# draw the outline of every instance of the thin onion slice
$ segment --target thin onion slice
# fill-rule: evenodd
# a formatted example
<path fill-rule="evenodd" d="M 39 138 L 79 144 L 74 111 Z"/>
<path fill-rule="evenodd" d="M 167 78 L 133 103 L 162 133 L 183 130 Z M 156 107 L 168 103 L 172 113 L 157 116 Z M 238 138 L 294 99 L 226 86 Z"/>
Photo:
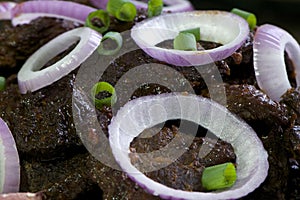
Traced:
<path fill-rule="evenodd" d="M 49 17 L 60 18 L 70 20 L 82 24 L 84 24 L 87 17 L 89 13 L 95 11 L 96 9 L 92 7 L 77 3 L 68 1 L 63 1 L 57 0 L 53 1 L 49 1 L 28 1 L 20 3 L 12 9 L 11 13 L 12 15 L 12 23 L 14 26 L 29 23 L 34 19 L 41 17 Z"/>
<path fill-rule="evenodd" d="M 131 101 L 124 105 L 113 118 L 109 127 L 109 140 L 112 151 L 115 158 L 124 172 L 127 173 L 130 178 L 147 191 L 154 195 L 159 196 L 164 199 L 192 199 L 196 200 L 229 199 L 236 199 L 246 195 L 256 189 L 265 179 L 268 173 L 268 156 L 261 141 L 251 127 L 246 123 L 231 113 L 223 106 L 209 99 L 194 95 L 190 95 L 174 93 L 142 97 Z M 209 192 L 196 192 L 184 191 L 168 187 L 147 177 L 132 164 L 130 158 L 130 143 L 144 130 L 171 119 L 184 119 L 199 124 L 213 133 L 222 140 L 229 142 L 233 146 L 237 159 L 237 179 L 235 184 L 229 189 Z"/>
<path fill-rule="evenodd" d="M 249 27 L 247 22 L 242 18 L 234 14 L 224 11 L 192 11 L 188 12 L 166 14 L 147 20 L 145 20 L 135 25 L 131 31 L 131 35 L 138 46 L 151 56 L 157 59 L 174 65 L 183 66 L 201 65 L 211 63 L 225 58 L 231 55 L 244 43 L 249 33 Z M 186 51 L 163 48 L 156 45 L 166 40 L 171 40 L 175 38 L 180 31 L 194 28 L 196 27 L 200 27 L 202 40 L 216 42 L 224 45 L 213 49 L 197 51 Z"/>
<path fill-rule="evenodd" d="M 164 3 L 167 5 L 163 7 L 163 12 L 171 12 L 173 13 L 178 12 L 189 11 L 194 10 L 194 9 L 190 1 L 186 0 L 164 0 Z M 98 8 L 105 9 L 107 4 L 108 0 L 90 0 L 90 1 L 94 6 Z M 145 11 L 148 7 L 148 4 L 144 2 L 135 0 L 131 0 L 130 2 L 131 2 L 135 5 L 137 9 L 145 9 Z"/>
<path fill-rule="evenodd" d="M 18 151 L 17 150 L 15 141 L 9 128 L 5 122 L 0 118 L 0 193 L 6 193 L 15 192 L 19 191 L 20 179 L 20 167 Z"/>
<path fill-rule="evenodd" d="M 4 194 L 0 194 L 0 199 L 3 200 L 42 200 L 43 198 L 42 199 L 42 194 L 40 193 L 34 193 L 26 192 L 28 193 L 23 192 L 21 193 L 14 193 Z"/>
<path fill-rule="evenodd" d="M 163 12 L 172 12 L 172 13 L 188 11 L 194 10 L 194 9 L 190 1 L 186 0 L 164 0 L 164 4 L 167 5 L 163 7 Z M 140 9 L 146 9 L 148 8 L 148 4 L 144 2 L 140 1 L 133 0 L 130 2 L 133 2 L 139 10 Z"/>
<path fill-rule="evenodd" d="M 8 2 L 0 2 L 0 20 L 11 19 L 11 11 L 17 4 L 18 3 L 12 2 L 6 1 Z"/>
<path fill-rule="evenodd" d="M 297 86 L 300 86 L 300 48 L 298 42 L 286 31 L 276 26 L 268 24 L 266 24 L 258 27 L 254 37 L 253 46 L 253 53 L 254 65 L 255 73 L 258 85 L 263 91 L 267 93 L 270 98 L 276 101 L 279 101 L 281 97 L 287 90 L 291 88 L 291 85 L 288 78 L 284 57 L 284 52 L 286 51 L 293 62 L 295 68 L 296 74 L 296 80 Z"/>
<path fill-rule="evenodd" d="M 99 9 L 106 9 L 106 7 L 108 0 L 90 0 L 90 3 L 94 6 Z"/>
<path fill-rule="evenodd" d="M 97 48 L 101 41 L 102 35 L 95 31 L 89 28 L 85 27 L 81 27 L 64 33 L 58 36 L 42 47 L 29 57 L 18 73 L 18 81 L 20 92 L 23 94 L 30 90 L 32 92 L 49 85 L 63 77 L 68 74 L 75 69 L 91 55 Z M 69 48 L 73 43 L 80 41 L 73 50 L 66 56 L 57 62 L 50 66 L 44 69 L 40 70 L 50 59 L 56 56 Z"/>

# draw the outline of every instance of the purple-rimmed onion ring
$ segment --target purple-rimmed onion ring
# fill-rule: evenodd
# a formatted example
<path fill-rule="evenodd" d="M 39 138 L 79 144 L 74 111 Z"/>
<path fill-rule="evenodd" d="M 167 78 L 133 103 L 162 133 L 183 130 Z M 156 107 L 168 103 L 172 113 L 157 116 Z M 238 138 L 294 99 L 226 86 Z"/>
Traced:
<path fill-rule="evenodd" d="M 294 67 L 296 72 L 296 78 L 297 86 L 300 86 L 300 48 L 298 42 L 286 31 L 276 26 L 268 24 L 264 24 L 266 25 L 259 26 L 255 33 L 253 45 L 253 53 L 254 65 L 255 73 L 258 85 L 263 91 L 267 93 L 270 98 L 276 101 L 279 101 L 281 97 L 287 90 L 291 88 L 291 85 L 288 78 L 284 57 L 284 52 L 286 51 L 289 57 L 293 62 Z"/>
<path fill-rule="evenodd" d="M 63 77 L 68 74 L 79 66 L 86 59 L 91 55 L 101 42 L 102 35 L 95 31 L 89 28 L 85 27 L 81 27 L 64 33 L 58 36 L 43 46 L 32 55 L 28 59 L 22 67 L 18 73 L 18 81 L 20 92 L 24 94 L 28 91 L 32 91 L 32 92 L 49 85 Z M 44 69 L 40 70 L 50 59 L 56 56 L 69 48 L 73 43 L 80 41 L 73 50 L 66 56 L 57 62 L 50 66 Z"/>
<path fill-rule="evenodd" d="M 163 8 L 163 12 L 171 12 L 173 13 L 178 12 L 189 11 L 194 10 L 194 9 L 190 1 L 186 0 L 164 0 L 164 3 L 167 5 Z M 90 0 L 90 1 L 95 7 L 103 9 L 106 9 L 106 7 L 108 0 Z M 138 9 L 144 9 L 146 10 L 148 8 L 148 4 L 142 1 L 133 0 L 129 1 L 132 2 L 137 8 Z"/>
<path fill-rule="evenodd" d="M 19 191 L 20 179 L 20 168 L 19 157 L 14 138 L 9 128 L 5 122 L 0 118 L 0 193 L 4 193 L 17 192 Z"/>
<path fill-rule="evenodd" d="M 18 4 L 14 2 L 10 2 L 8 1 L 6 2 L 0 2 L 0 20 L 11 19 L 11 12 L 12 8 L 13 8 Z"/>
<path fill-rule="evenodd" d="M 247 22 L 242 18 L 234 14 L 224 11 L 193 11 L 189 12 L 166 14 L 147 20 L 142 21 L 134 26 L 131 31 L 131 35 L 138 46 L 151 56 L 159 60 L 175 65 L 182 66 L 201 65 L 211 63 L 225 58 L 231 55 L 244 43 L 249 33 L 249 27 Z M 156 46 L 158 44 L 166 40 L 171 40 L 175 38 L 180 31 L 200 27 L 201 40 L 216 42 L 224 45 L 213 49 L 196 51 L 186 51 L 163 48 Z"/>
<path fill-rule="evenodd" d="M 14 193 L 4 194 L 0 194 L 0 199 L 3 200 L 40 200 L 44 199 L 42 197 L 42 193 L 32 193 L 26 192 L 28 193 L 23 192 L 21 193 Z"/>
<path fill-rule="evenodd" d="M 45 1 L 28 1 L 20 3 L 14 7 L 11 11 L 12 19 L 12 24 L 15 26 L 21 24 L 29 23 L 29 22 L 38 17 L 48 17 L 61 18 L 84 24 L 87 16 L 91 12 L 95 11 L 96 9 L 92 7 L 77 3 L 68 1 L 53 0 Z"/>
<path fill-rule="evenodd" d="M 268 173 L 268 156 L 261 141 L 251 127 L 246 123 L 231 113 L 223 106 L 209 99 L 200 96 L 175 93 L 157 95 L 142 97 L 131 101 L 124 105 L 113 118 L 109 127 L 109 140 L 113 154 L 123 171 L 127 173 L 130 178 L 147 191 L 154 195 L 159 196 L 165 199 L 192 199 L 197 200 L 236 199 L 246 195 L 256 189 L 265 179 Z M 224 190 L 208 192 L 196 192 L 184 191 L 168 187 L 149 178 L 140 171 L 131 163 L 130 156 L 130 144 L 143 130 L 172 119 L 184 119 L 199 124 L 213 133 L 222 140 L 229 142 L 233 146 L 237 159 L 237 180 L 234 186 L 228 189 Z"/>

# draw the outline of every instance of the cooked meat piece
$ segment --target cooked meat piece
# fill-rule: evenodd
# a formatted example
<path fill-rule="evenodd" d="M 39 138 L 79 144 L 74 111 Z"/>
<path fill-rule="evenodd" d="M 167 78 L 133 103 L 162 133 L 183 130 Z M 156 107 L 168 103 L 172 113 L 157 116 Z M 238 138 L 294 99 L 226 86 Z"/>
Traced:
<path fill-rule="evenodd" d="M 55 37 L 68 30 L 78 27 L 78 24 L 69 21 L 57 19 L 49 18 L 38 18 L 30 23 L 20 26 L 13 27 L 10 21 L 1 21 L 0 24 L 0 76 L 8 76 L 14 73 L 17 73 L 22 65 L 29 56 L 42 46 Z"/>
<path fill-rule="evenodd" d="M 16 89 L 11 93 L 15 95 L 15 102 L 7 101 L 7 94 L 11 99 L 10 93 L 4 93 L 5 95 L 0 95 L 1 100 L 0 109 L 4 112 L 10 128 L 15 138 L 18 150 L 21 156 L 30 157 L 35 157 L 36 159 L 49 160 L 62 159 L 69 155 L 73 155 L 84 150 L 81 142 L 77 135 L 73 121 L 72 110 L 72 92 L 75 75 L 72 73 L 48 87 L 33 93 L 28 93 L 24 95 L 19 94 L 16 87 L 12 87 L 7 91 L 12 92 L 11 89 Z"/>

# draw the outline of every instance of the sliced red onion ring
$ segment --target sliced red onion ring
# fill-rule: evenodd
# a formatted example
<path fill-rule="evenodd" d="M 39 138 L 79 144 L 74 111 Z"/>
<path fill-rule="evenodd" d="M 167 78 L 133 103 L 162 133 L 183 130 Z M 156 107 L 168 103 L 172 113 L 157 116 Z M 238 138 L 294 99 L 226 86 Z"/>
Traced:
<path fill-rule="evenodd" d="M 118 111 L 117 115 L 113 118 L 109 127 L 109 139 L 113 154 L 123 171 L 127 173 L 129 177 L 147 191 L 154 195 L 157 195 L 165 199 L 192 199 L 196 200 L 229 199 L 236 199 L 246 195 L 256 189 L 265 179 L 268 173 L 268 156 L 266 151 L 263 146 L 261 141 L 251 127 L 243 121 L 232 114 L 224 107 L 209 99 L 194 95 L 185 95 L 177 93 L 172 93 L 143 97 L 130 101 Z M 234 186 L 228 189 L 210 192 L 191 192 L 174 189 L 154 181 L 146 176 L 134 166 L 132 164 L 129 156 L 130 150 L 130 144 L 143 130 L 172 119 L 184 119 L 201 125 L 209 130 L 222 140 L 229 142 L 233 146 L 237 159 L 237 180 Z M 225 116 L 220 118 L 220 114 Z"/>
<path fill-rule="evenodd" d="M 106 7 L 108 0 L 90 0 L 90 3 L 94 6 L 99 9 L 106 9 Z"/>
<path fill-rule="evenodd" d="M 172 13 L 178 12 L 189 11 L 194 10 L 194 9 L 190 1 L 186 0 L 164 0 L 164 4 L 168 5 L 163 8 L 163 12 L 174 12 Z M 90 1 L 94 6 L 98 8 L 105 9 L 107 4 L 108 0 L 90 0 Z M 135 0 L 131 0 L 131 1 L 137 8 L 138 9 L 146 9 L 148 8 L 148 4 L 144 2 Z"/>
<path fill-rule="evenodd" d="M 18 4 L 14 2 L 0 2 L 0 20 L 9 19 L 11 19 L 11 12 L 12 8 L 13 8 Z"/>
<path fill-rule="evenodd" d="M 102 36 L 97 32 L 89 28 L 85 27 L 81 27 L 64 33 L 55 38 L 48 43 L 42 47 L 32 55 L 29 58 L 22 67 L 18 74 L 18 81 L 20 92 L 23 94 L 28 91 L 32 91 L 32 92 L 51 84 L 56 81 L 68 74 L 75 69 L 93 53 L 100 43 Z M 49 60 L 57 55 L 62 52 L 66 50 L 73 44 L 78 41 L 80 41 L 75 48 L 66 56 L 54 64 L 44 69 L 40 70 Z"/>
<path fill-rule="evenodd" d="M 89 13 L 94 11 L 97 9 L 85 5 L 73 2 L 56 0 L 54 1 L 48 0 L 50 1 L 29 1 L 20 3 L 12 9 L 11 13 L 12 15 L 12 23 L 14 26 L 22 24 L 28 23 L 32 20 L 39 17 L 49 17 L 60 18 L 69 20 L 83 24 L 85 23 L 85 20 Z"/>
<path fill-rule="evenodd" d="M 249 33 L 248 23 L 242 18 L 234 14 L 223 11 L 193 11 L 189 12 L 166 14 L 147 20 L 145 20 L 135 25 L 131 31 L 131 35 L 138 46 L 151 56 L 157 59 L 174 65 L 183 66 L 199 65 L 211 63 L 228 57 L 242 45 L 246 39 Z M 223 46 L 208 50 L 196 51 L 184 51 L 157 47 L 156 45 L 166 40 L 174 39 L 180 31 L 195 28 L 200 27 L 201 37 L 202 40 L 217 42 L 223 44 Z"/>
<path fill-rule="evenodd" d="M 31 193 L 27 192 L 29 193 L 14 193 L 4 194 L 0 194 L 0 199 L 3 200 L 42 200 L 43 198 L 42 199 L 42 194 L 40 193 Z"/>
<path fill-rule="evenodd" d="M 279 101 L 281 97 L 287 90 L 291 88 L 291 85 L 288 79 L 284 58 L 284 51 L 286 51 L 293 62 L 296 72 L 296 80 L 297 86 L 300 86 L 300 48 L 298 42 L 286 31 L 276 26 L 268 24 L 264 24 L 266 25 L 259 26 L 256 32 L 254 37 L 253 48 L 253 52 L 254 66 L 257 82 L 260 88 L 267 93 L 270 98 L 276 101 Z"/>
<path fill-rule="evenodd" d="M 166 4 L 163 9 L 163 12 L 170 12 L 174 13 L 178 12 L 189 11 L 194 10 L 194 9 L 190 1 L 186 0 L 164 0 L 164 4 Z M 132 0 L 132 1 L 136 6 L 139 9 L 146 9 L 148 8 L 148 4 L 146 3 L 145 2 Z"/>
<path fill-rule="evenodd" d="M 14 138 L 13 137 L 6 123 L 0 118 L 0 193 L 6 193 L 15 192 L 19 191 L 20 177 L 20 170 L 19 157 Z"/>

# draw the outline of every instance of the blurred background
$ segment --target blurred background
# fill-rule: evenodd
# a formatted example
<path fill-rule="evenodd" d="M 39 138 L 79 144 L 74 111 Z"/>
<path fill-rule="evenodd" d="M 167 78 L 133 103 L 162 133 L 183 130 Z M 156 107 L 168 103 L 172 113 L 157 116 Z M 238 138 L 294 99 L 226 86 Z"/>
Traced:
<path fill-rule="evenodd" d="M 230 11 L 233 8 L 239 8 L 244 10 L 249 11 L 255 14 L 257 18 L 257 24 L 260 25 L 267 23 L 271 24 L 276 25 L 286 30 L 300 43 L 300 0 L 190 0 L 194 6 L 196 10 L 213 9 L 217 9 Z"/>

